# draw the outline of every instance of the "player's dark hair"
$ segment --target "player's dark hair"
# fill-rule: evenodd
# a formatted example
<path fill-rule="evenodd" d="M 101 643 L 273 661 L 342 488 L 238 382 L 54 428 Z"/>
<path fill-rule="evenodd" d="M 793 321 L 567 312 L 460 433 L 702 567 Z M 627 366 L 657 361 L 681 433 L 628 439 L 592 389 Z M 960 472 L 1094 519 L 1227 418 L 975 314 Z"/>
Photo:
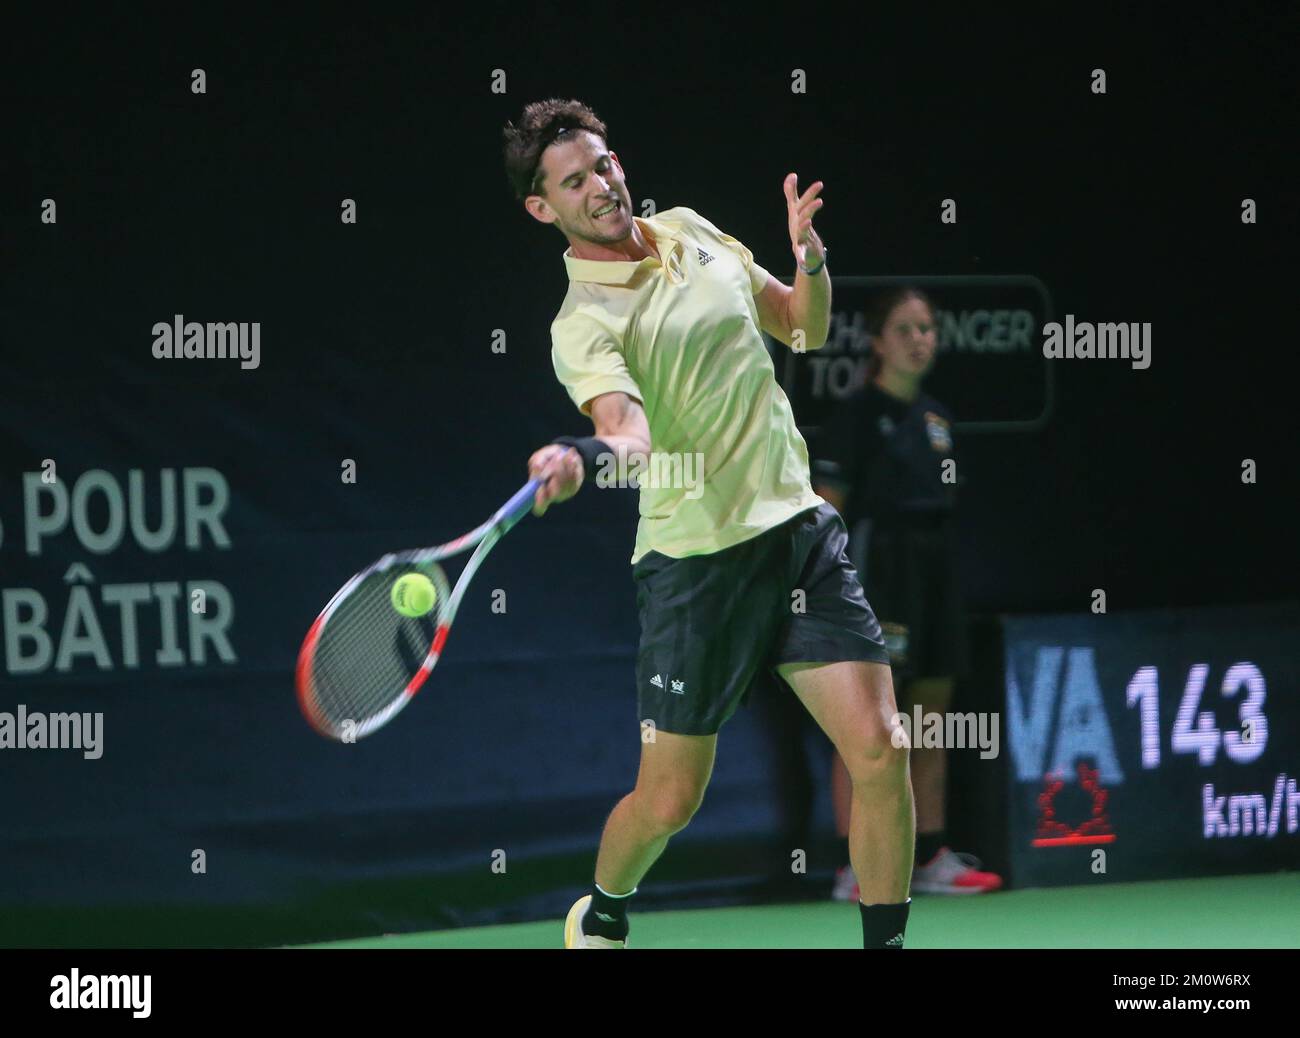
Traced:
<path fill-rule="evenodd" d="M 552 99 L 526 104 L 518 122 L 508 122 L 503 129 L 505 166 L 511 188 L 518 201 L 542 192 L 544 175 L 540 167 L 541 156 L 545 149 L 558 140 L 567 140 L 570 133 L 588 131 L 599 137 L 608 146 L 606 126 L 588 106 L 578 100 Z"/>
<path fill-rule="evenodd" d="M 924 292 L 912 286 L 903 285 L 887 290 L 873 300 L 866 313 L 866 327 L 873 339 L 882 335 L 884 328 L 893 312 L 896 308 L 914 298 L 919 300 L 927 306 L 932 316 L 936 313 L 934 304 Z M 874 382 L 882 367 L 882 361 L 879 354 L 873 348 L 868 359 L 865 378 L 866 383 Z"/>

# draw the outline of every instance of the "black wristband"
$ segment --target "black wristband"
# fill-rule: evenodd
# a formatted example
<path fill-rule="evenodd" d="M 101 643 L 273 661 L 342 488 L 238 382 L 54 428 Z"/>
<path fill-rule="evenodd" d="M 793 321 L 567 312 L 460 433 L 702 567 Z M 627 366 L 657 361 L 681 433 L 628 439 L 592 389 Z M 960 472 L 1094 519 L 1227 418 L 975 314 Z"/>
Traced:
<path fill-rule="evenodd" d="M 613 455 L 613 449 L 602 440 L 594 436 L 584 437 L 563 436 L 555 439 L 553 443 L 572 447 L 577 450 L 582 458 L 584 467 L 584 483 L 589 482 L 592 478 L 596 470 L 598 457 L 603 454 Z"/>

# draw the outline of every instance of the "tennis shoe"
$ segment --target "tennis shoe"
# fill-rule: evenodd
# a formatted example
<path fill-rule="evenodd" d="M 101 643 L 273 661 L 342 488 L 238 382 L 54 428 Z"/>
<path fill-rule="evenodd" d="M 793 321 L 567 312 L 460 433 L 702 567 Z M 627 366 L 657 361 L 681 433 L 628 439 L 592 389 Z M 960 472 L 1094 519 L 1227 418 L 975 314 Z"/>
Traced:
<path fill-rule="evenodd" d="M 980 870 L 981 862 L 973 855 L 955 852 L 944 846 L 929 863 L 915 867 L 912 880 L 912 891 L 916 893 L 958 895 L 988 893 L 1002 888 L 1002 878 L 994 873 Z"/>
<path fill-rule="evenodd" d="M 836 901 L 850 902 L 860 900 L 860 888 L 851 865 L 845 865 L 836 872 L 834 884 L 832 891 L 832 899 Z"/>
<path fill-rule="evenodd" d="M 570 909 L 565 922 L 564 945 L 566 949 L 623 949 L 627 947 L 627 940 L 612 940 L 593 934 L 584 933 L 582 923 L 590 906 L 592 897 L 588 894 L 579 899 Z"/>

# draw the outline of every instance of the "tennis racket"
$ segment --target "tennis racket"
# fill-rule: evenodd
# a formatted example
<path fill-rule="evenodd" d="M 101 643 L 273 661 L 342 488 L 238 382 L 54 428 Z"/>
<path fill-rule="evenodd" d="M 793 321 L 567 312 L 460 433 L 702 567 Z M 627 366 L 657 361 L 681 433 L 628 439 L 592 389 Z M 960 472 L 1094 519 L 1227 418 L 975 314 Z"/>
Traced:
<path fill-rule="evenodd" d="M 376 731 L 394 718 L 422 687 L 443 651 L 455 614 L 473 575 L 494 545 L 528 512 L 543 478 L 531 479 L 487 521 L 465 535 L 442 545 L 388 554 L 356 574 L 339 589 L 314 621 L 301 646 L 296 671 L 298 702 L 307 721 L 321 735 L 349 743 Z M 405 616 L 395 609 L 390 596 L 394 582 L 411 572 L 426 576 L 437 593 L 429 613 L 416 617 Z M 470 549 L 475 548 L 453 591 L 439 562 Z"/>

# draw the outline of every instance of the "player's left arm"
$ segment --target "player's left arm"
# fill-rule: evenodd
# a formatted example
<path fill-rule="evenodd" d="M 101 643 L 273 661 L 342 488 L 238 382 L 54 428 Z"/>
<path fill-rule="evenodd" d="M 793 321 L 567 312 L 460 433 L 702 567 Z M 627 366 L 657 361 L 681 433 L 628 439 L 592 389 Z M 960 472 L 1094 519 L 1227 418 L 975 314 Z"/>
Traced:
<path fill-rule="evenodd" d="M 825 203 L 816 197 L 824 185 L 818 180 L 801 197 L 797 192 L 798 174 L 790 173 L 784 183 L 792 250 L 799 266 L 792 289 L 771 276 L 755 299 L 762 329 L 786 345 L 796 349 L 814 350 L 823 346 L 830 332 L 831 282 L 824 263 L 825 247 L 812 226 L 812 217 Z M 804 273 L 803 267 L 821 268 L 813 275 Z"/>

